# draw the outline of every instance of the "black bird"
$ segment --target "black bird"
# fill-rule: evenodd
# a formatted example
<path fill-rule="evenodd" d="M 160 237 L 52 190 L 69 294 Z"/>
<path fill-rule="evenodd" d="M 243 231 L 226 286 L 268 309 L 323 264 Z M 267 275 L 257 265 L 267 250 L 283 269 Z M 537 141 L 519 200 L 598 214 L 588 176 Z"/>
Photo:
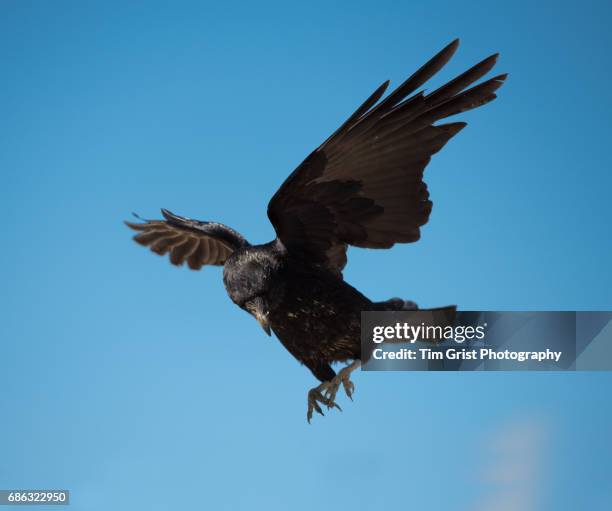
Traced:
<path fill-rule="evenodd" d="M 254 316 L 268 335 L 273 331 L 288 351 L 311 371 L 321 384 L 308 392 L 308 422 L 314 410 L 322 414 L 321 405 L 339 408 L 334 401 L 341 384 L 350 398 L 354 388 L 349 374 L 361 364 L 360 312 L 366 310 L 398 310 L 416 308 L 416 304 L 398 299 L 375 303 L 343 280 L 342 271 L 347 261 L 347 246 L 384 249 L 399 243 L 416 242 L 420 237 L 420 229 L 428 220 L 432 207 L 423 173 L 432 156 L 467 124 L 461 121 L 435 125 L 437 121 L 491 102 L 507 75 L 498 75 L 471 88 L 466 88 L 493 69 L 498 55 L 492 55 L 433 92 L 416 91 L 448 62 L 460 43 L 455 39 L 391 93 L 381 100 L 390 82 L 385 82 L 321 145 L 308 156 L 285 181 L 269 202 L 267 214 L 277 234 L 276 240 L 260 245 L 252 245 L 239 233 L 223 224 L 188 219 L 162 209 L 163 219 L 126 224 L 139 233 L 133 239 L 160 255 L 169 254 L 171 263 L 196 270 L 205 265 L 224 265 L 223 278 L 227 292 L 234 303 Z M 353 362 L 336 374 L 332 367 L 333 362 Z"/>

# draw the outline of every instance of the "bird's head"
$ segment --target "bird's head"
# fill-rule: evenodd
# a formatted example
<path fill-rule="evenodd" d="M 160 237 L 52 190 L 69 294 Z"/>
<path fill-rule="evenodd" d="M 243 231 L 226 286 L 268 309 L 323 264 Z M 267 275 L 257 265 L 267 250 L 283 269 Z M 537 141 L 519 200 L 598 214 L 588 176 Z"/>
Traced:
<path fill-rule="evenodd" d="M 225 263 L 223 278 L 226 289 L 233 302 L 253 316 L 267 334 L 271 336 L 270 313 L 282 301 L 283 289 L 282 279 L 278 279 L 279 266 L 275 257 L 264 247 L 249 247 L 251 248 L 232 254 Z"/>
<path fill-rule="evenodd" d="M 269 319 L 269 307 L 268 300 L 262 296 L 257 296 L 244 303 L 243 308 L 253 316 L 267 334 L 269 337 L 271 334 L 271 329 Z"/>

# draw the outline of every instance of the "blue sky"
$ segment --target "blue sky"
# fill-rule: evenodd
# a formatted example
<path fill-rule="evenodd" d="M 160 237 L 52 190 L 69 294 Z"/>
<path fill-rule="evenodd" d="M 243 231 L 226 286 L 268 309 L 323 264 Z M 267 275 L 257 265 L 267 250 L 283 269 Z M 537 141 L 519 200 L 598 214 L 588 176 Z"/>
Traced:
<path fill-rule="evenodd" d="M 356 373 L 356 401 L 309 426 L 305 420 L 305 393 L 316 381 L 226 297 L 218 267 L 196 273 L 176 268 L 134 244 L 122 222 L 132 210 L 153 218 L 163 206 L 186 216 L 224 221 L 256 243 L 274 236 L 264 212 L 269 199 L 288 173 L 387 77 L 397 84 L 455 36 L 463 40 L 456 57 L 430 85 L 435 87 L 493 52 L 502 53 L 497 69 L 511 73 L 496 103 L 461 116 L 471 124 L 436 157 L 426 171 L 435 209 L 419 243 L 386 251 L 351 251 L 346 278 L 374 300 L 400 295 L 428 307 L 456 302 L 461 309 L 520 310 L 603 310 L 612 308 L 610 167 L 610 4 L 605 2 L 329 3 L 83 2 L 2 1 L 0 5 L 1 112 L 0 158 L 4 248 L 1 254 L 0 393 L 0 487 L 60 487 L 72 490 L 73 510 L 187 509 L 371 509 L 544 510 L 610 509 L 609 475 L 612 468 L 610 374 L 450 374 Z"/>

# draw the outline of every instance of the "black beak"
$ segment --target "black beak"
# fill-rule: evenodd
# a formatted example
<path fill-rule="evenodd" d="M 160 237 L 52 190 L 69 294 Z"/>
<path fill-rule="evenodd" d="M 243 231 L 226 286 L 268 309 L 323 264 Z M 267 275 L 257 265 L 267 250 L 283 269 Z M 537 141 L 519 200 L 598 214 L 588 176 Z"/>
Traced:
<path fill-rule="evenodd" d="M 271 336 L 271 330 L 269 322 L 269 314 L 268 305 L 265 299 L 261 297 L 257 297 L 251 301 L 252 307 L 252 313 L 262 328 L 268 336 Z"/>

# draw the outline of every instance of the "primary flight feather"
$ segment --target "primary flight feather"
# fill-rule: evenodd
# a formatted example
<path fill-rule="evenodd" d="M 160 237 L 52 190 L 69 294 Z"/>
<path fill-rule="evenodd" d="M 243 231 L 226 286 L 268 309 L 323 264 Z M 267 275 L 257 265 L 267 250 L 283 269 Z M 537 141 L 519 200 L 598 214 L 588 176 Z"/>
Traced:
<path fill-rule="evenodd" d="M 139 233 L 133 239 L 160 255 L 168 254 L 172 263 L 196 270 L 205 265 L 224 265 L 223 278 L 226 289 L 233 302 L 254 316 L 269 336 L 272 331 L 293 356 L 309 368 L 321 384 L 308 392 L 307 418 L 310 422 L 314 410 L 322 414 L 321 404 L 329 408 L 336 407 L 335 396 L 341 384 L 350 398 L 354 388 L 349 376 L 362 360 L 360 341 L 360 312 L 366 310 L 406 310 L 417 308 L 415 303 L 398 299 L 374 303 L 343 280 L 342 271 L 347 261 L 347 245 L 368 248 L 390 248 L 396 243 L 407 243 L 419 240 L 421 228 L 428 220 L 432 207 L 423 173 L 432 156 L 467 124 L 462 122 L 433 123 L 492 101 L 507 75 L 502 74 L 468 88 L 492 69 L 498 56 L 490 56 L 430 94 L 418 89 L 447 63 L 457 49 L 459 41 L 454 40 L 391 93 L 381 100 L 390 82 L 385 82 L 320 146 L 311 153 L 283 183 L 268 205 L 268 216 L 276 232 L 276 239 L 266 244 L 252 245 L 236 231 L 220 223 L 188 219 L 162 209 L 163 219 L 126 224 Z M 346 361 L 352 362 L 337 374 L 330 364 Z"/>

